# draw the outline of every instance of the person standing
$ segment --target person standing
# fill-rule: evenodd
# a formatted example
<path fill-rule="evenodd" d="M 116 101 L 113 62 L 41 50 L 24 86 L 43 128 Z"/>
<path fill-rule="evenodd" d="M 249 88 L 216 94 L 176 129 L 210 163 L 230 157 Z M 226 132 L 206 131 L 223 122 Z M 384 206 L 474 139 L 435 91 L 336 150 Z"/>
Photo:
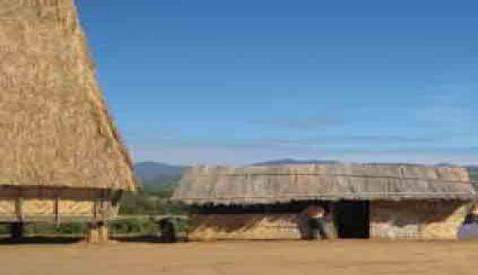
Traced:
<path fill-rule="evenodd" d="M 328 237 L 325 230 L 325 217 L 326 215 L 325 210 L 322 206 L 318 205 L 310 205 L 305 211 L 306 216 L 308 220 L 308 223 L 311 236 L 311 239 L 317 240 L 318 239 L 327 239 Z"/>

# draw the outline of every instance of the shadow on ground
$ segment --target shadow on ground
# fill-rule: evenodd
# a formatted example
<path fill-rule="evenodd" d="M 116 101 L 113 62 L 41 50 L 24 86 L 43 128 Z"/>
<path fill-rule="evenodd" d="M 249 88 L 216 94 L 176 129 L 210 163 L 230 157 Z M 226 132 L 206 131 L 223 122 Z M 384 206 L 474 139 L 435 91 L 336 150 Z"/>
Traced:
<path fill-rule="evenodd" d="M 181 243 L 182 242 L 186 242 L 185 238 L 179 238 L 175 241 L 168 241 L 163 239 L 163 238 L 156 236 L 135 236 L 133 237 L 130 236 L 126 237 L 112 237 L 111 240 L 124 243 L 172 243 L 177 242 Z"/>
<path fill-rule="evenodd" d="M 8 238 L 0 238 L 0 245 L 21 245 L 42 244 L 71 244 L 78 243 L 84 240 L 84 238 L 76 237 L 24 237 L 24 238 L 16 240 Z"/>
<path fill-rule="evenodd" d="M 161 239 L 161 238 L 154 236 L 136 236 L 130 237 L 132 236 L 128 236 L 124 237 L 112 237 L 111 240 L 124 243 L 163 243 L 163 241 Z"/>
<path fill-rule="evenodd" d="M 21 239 L 15 240 L 7 237 L 1 238 L 0 236 L 0 245 L 21 245 L 44 244 L 56 244 L 60 245 L 65 244 L 72 244 L 84 242 L 86 238 L 78 237 L 25 237 Z M 110 239 L 113 241 L 123 243 L 155 243 L 159 244 L 164 243 L 171 243 L 166 241 L 159 237 L 155 236 L 122 236 L 120 237 L 111 237 Z M 180 239 L 176 242 L 183 242 L 185 241 Z"/>

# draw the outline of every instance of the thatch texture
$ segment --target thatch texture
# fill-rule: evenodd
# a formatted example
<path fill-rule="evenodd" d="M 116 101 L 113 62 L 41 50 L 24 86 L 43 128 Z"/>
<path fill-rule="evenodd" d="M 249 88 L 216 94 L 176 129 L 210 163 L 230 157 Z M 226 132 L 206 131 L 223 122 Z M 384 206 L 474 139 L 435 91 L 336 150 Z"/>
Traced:
<path fill-rule="evenodd" d="M 17 221 L 40 222 L 54 222 L 72 220 L 90 220 L 114 217 L 119 209 L 118 203 L 122 192 L 107 189 L 89 188 L 64 188 L 40 186 L 28 186 L 30 187 L 8 185 L 0 186 L 0 222 L 13 222 Z"/>
<path fill-rule="evenodd" d="M 370 204 L 369 222 L 370 238 L 377 239 L 396 239 L 445 240 L 453 240 L 457 238 L 459 229 L 463 223 L 470 207 L 470 203 L 458 201 L 449 201 L 445 203 L 438 201 L 411 201 L 375 201 Z M 193 214 L 188 232 L 188 239 L 195 241 L 228 240 L 244 240 L 305 239 L 310 238 L 310 229 L 307 222 L 308 218 L 299 213 L 265 213 L 261 214 L 237 213 L 211 213 Z M 331 221 L 324 223 L 328 238 L 334 239 L 339 237 L 340 222 Z M 336 211 L 333 215 L 340 215 Z"/>
<path fill-rule="evenodd" d="M 135 186 L 131 160 L 120 139 L 97 84 L 94 67 L 89 56 L 85 37 L 79 25 L 74 0 L 34 0 L 16 1 L 0 1 L 0 173 L 0 185 L 21 186 L 46 186 L 80 188 L 95 188 L 125 190 L 133 190 Z"/>
<path fill-rule="evenodd" d="M 298 215 L 294 214 L 209 214 L 205 215 L 191 215 L 191 227 L 188 232 L 188 240 L 195 241 L 232 240 L 283 240 L 287 239 L 292 240 L 299 240 L 303 238 L 299 225 L 300 221 Z"/>
<path fill-rule="evenodd" d="M 446 203 L 425 201 L 407 201 L 405 202 L 372 202 L 370 206 L 370 234 L 371 238 L 391 239 L 424 239 L 435 240 L 439 239 L 446 240 L 452 240 L 457 238 L 459 229 L 465 220 L 470 208 L 470 203 L 466 203 L 458 201 L 451 201 Z"/>
<path fill-rule="evenodd" d="M 475 197 L 475 192 L 472 188 L 467 170 L 460 168 L 442 168 L 406 165 L 367 165 L 346 164 L 342 165 L 301 165 L 266 167 L 247 167 L 243 168 L 221 167 L 194 167 L 187 170 L 173 196 L 173 200 L 180 201 L 190 204 L 262 204 L 284 203 L 292 201 L 317 200 L 338 200 L 342 199 L 355 200 L 431 200 L 440 199 L 472 201 Z"/>

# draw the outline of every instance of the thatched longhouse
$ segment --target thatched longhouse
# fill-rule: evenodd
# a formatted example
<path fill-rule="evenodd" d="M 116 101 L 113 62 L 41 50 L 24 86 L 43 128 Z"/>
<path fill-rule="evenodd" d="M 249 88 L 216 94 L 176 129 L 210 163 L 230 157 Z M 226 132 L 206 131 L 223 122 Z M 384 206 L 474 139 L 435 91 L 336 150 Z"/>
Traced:
<path fill-rule="evenodd" d="M 346 238 L 435 239 L 456 239 L 458 229 L 465 219 L 476 196 L 466 169 L 456 168 L 441 168 L 405 165 L 308 165 L 234 168 L 226 167 L 195 167 L 188 170 L 184 175 L 172 199 L 192 206 L 191 210 L 193 227 L 189 236 L 192 240 L 233 239 L 304 239 L 308 233 L 303 221 L 303 211 L 308 205 L 317 203 L 324 206 L 332 218 L 333 237 Z"/>
<path fill-rule="evenodd" d="M 45 221 L 61 222 L 70 219 L 85 219 L 93 221 L 103 221 L 115 214 L 116 207 L 122 191 L 131 191 L 136 188 L 130 158 L 122 143 L 97 84 L 94 65 L 89 56 L 86 40 L 78 21 L 74 0 L 39 0 L 17 1 L 1 1 L 0 8 L 0 198 L 0 222 L 21 225 L 28 222 Z"/>

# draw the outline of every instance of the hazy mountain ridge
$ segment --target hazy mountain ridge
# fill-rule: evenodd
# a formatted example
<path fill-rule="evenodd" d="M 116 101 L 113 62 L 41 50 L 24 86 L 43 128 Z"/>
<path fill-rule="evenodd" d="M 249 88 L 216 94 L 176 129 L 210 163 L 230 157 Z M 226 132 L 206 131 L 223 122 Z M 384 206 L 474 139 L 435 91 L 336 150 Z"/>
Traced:
<path fill-rule="evenodd" d="M 178 166 L 162 163 L 149 161 L 147 162 L 139 162 L 134 165 L 134 169 L 137 176 L 141 179 L 147 181 L 152 180 L 158 177 L 171 176 L 175 176 L 180 175 L 185 167 L 183 166 Z"/>
<path fill-rule="evenodd" d="M 149 161 L 147 162 L 139 162 L 134 165 L 134 169 L 137 177 L 143 186 L 144 190 L 154 192 L 163 191 L 166 189 L 170 189 L 174 187 L 181 176 L 186 166 L 173 165 L 157 162 Z"/>
<path fill-rule="evenodd" d="M 467 167 L 470 173 L 470 175 L 473 181 L 474 181 L 478 182 L 478 166 L 471 166 Z M 475 186 L 477 186 L 476 184 Z"/>

